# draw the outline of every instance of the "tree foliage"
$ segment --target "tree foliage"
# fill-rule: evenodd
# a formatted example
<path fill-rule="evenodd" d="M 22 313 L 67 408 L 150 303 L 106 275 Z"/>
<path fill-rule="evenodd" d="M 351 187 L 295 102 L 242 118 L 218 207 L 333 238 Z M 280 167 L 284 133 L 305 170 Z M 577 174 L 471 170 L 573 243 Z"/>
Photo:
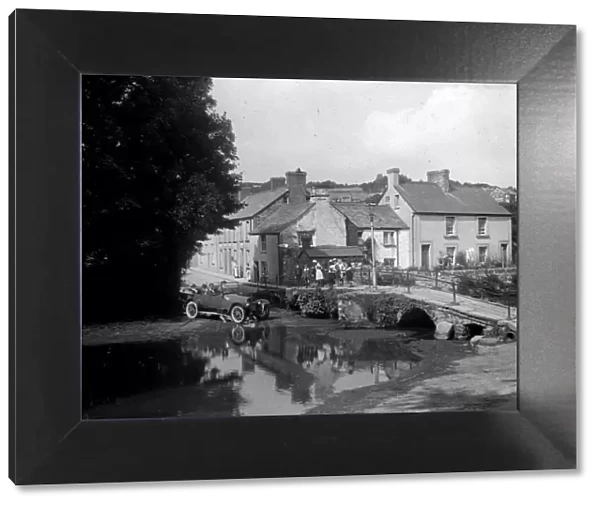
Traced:
<path fill-rule="evenodd" d="M 238 181 L 234 172 L 237 160 L 232 128 L 229 120 L 215 111 L 216 103 L 210 93 L 213 82 L 207 78 L 137 77 L 113 76 L 84 76 L 82 86 L 82 206 L 83 310 L 84 320 L 103 318 L 128 318 L 162 313 L 172 307 L 176 299 L 181 276 L 196 248 L 197 243 L 219 229 L 231 226 L 225 217 L 239 208 L 236 196 Z"/>

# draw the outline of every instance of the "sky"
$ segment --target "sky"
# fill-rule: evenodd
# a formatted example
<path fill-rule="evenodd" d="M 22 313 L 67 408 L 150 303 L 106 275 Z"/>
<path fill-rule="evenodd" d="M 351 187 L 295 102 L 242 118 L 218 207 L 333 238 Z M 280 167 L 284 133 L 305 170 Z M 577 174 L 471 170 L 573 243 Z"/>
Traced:
<path fill-rule="evenodd" d="M 217 102 L 217 110 L 232 120 L 239 160 L 239 170 L 246 181 L 262 182 L 299 167 L 307 172 L 309 181 L 333 180 L 342 183 L 359 183 L 371 180 L 391 167 L 398 167 L 402 173 L 415 180 L 426 180 L 427 170 L 449 169 L 451 179 L 463 182 L 479 182 L 502 186 L 516 186 L 516 85 L 287 80 L 238 79 L 214 79 L 213 96 Z"/>

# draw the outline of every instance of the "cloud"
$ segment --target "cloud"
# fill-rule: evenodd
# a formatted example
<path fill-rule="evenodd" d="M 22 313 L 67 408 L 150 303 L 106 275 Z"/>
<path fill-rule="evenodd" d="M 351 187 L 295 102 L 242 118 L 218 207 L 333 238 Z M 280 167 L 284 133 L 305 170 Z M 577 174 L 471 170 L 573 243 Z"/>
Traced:
<path fill-rule="evenodd" d="M 363 126 L 362 137 L 364 148 L 374 155 L 385 153 L 388 159 L 395 157 L 421 168 L 427 163 L 434 168 L 450 168 L 454 174 L 466 180 L 473 179 L 475 170 L 512 170 L 516 165 L 516 108 L 515 91 L 509 87 L 478 85 L 465 86 L 445 85 L 432 91 L 429 97 L 417 107 L 406 108 L 393 112 L 377 110 L 370 113 Z"/>
<path fill-rule="evenodd" d="M 404 173 L 415 179 L 423 178 L 429 169 L 449 168 L 453 178 L 465 181 L 479 180 L 496 184 L 515 184 L 516 170 L 516 86 L 509 85 L 376 82 L 236 79 L 215 79 L 214 95 L 220 112 L 227 112 L 233 123 L 241 169 L 248 179 L 261 181 L 299 166 L 310 172 L 309 178 L 317 180 L 331 179 L 347 182 L 365 181 L 393 166 L 400 167 Z"/>
<path fill-rule="evenodd" d="M 375 111 L 370 114 L 365 122 L 363 136 L 364 145 L 369 150 L 379 152 L 383 150 L 409 154 L 419 151 L 424 147 L 436 142 L 461 135 L 461 130 L 468 125 L 468 120 L 473 114 L 474 93 L 465 87 L 435 89 L 431 96 L 419 109 L 409 108 L 394 112 Z"/>

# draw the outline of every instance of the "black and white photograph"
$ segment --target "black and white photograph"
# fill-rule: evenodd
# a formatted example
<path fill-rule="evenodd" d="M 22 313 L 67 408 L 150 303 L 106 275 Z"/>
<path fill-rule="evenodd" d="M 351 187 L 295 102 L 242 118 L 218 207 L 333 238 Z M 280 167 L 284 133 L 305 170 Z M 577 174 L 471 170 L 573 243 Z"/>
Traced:
<path fill-rule="evenodd" d="M 484 84 L 86 75 L 82 76 L 82 415 L 84 419 L 189 418 L 504 410 L 517 409 L 518 280 L 517 93 L 515 84 Z"/>

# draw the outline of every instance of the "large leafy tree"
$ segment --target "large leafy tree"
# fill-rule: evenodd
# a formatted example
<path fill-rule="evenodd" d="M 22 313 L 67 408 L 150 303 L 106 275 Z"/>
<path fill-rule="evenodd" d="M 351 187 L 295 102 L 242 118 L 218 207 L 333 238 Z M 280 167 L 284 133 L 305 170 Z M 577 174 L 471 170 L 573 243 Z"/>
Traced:
<path fill-rule="evenodd" d="M 129 318 L 163 313 L 172 308 L 176 299 L 181 276 L 197 246 L 206 236 L 231 225 L 225 217 L 239 208 L 236 197 L 239 181 L 233 172 L 237 162 L 233 131 L 229 120 L 215 110 L 216 103 L 211 94 L 212 81 L 208 78 L 84 76 L 82 86 L 82 199 L 83 311 L 84 319 L 111 318 Z"/>

